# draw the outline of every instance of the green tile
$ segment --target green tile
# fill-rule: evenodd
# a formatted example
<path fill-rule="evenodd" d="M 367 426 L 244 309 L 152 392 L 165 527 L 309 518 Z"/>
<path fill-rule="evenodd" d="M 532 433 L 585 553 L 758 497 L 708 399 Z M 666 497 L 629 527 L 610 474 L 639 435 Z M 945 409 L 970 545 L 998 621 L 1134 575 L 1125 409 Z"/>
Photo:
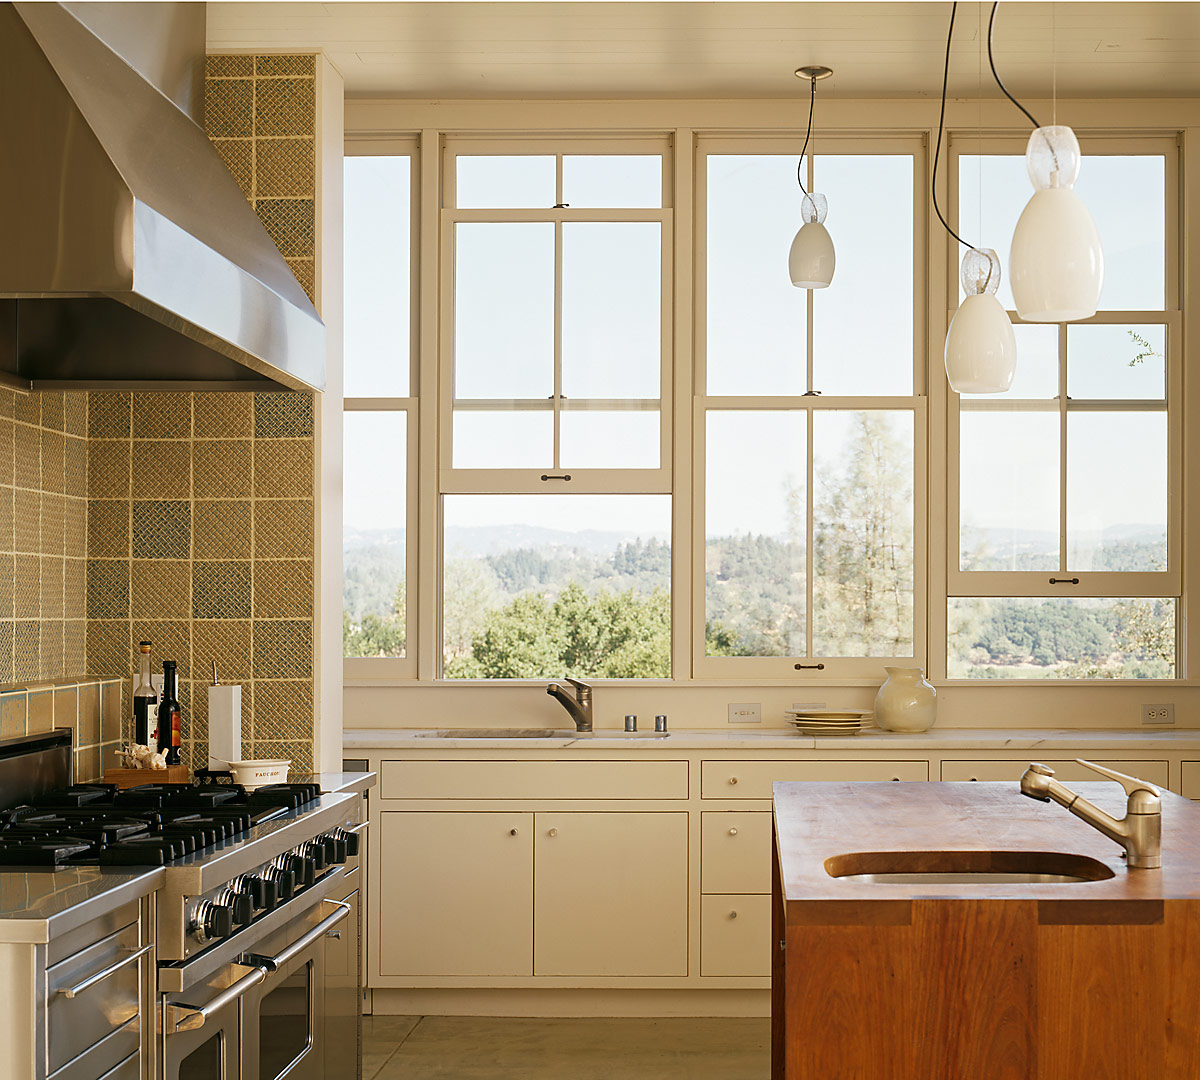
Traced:
<path fill-rule="evenodd" d="M 116 619 L 128 617 L 130 608 L 130 563 L 125 560 L 88 560 L 87 589 L 88 594 L 87 613 L 89 619 Z"/>
<path fill-rule="evenodd" d="M 189 502 L 181 500 L 147 501 L 138 500 L 133 503 L 132 553 L 135 558 L 153 558 L 184 559 L 190 557 L 191 515 Z"/>
<path fill-rule="evenodd" d="M 251 565 L 249 561 L 226 562 L 197 561 L 193 563 L 192 584 L 192 607 L 193 617 L 199 619 L 242 619 L 250 617 L 252 600 L 251 579 Z"/>
<path fill-rule="evenodd" d="M 254 394 L 255 420 L 255 438 L 312 437 L 314 428 L 313 398 L 310 394 L 298 392 L 258 392 Z"/>

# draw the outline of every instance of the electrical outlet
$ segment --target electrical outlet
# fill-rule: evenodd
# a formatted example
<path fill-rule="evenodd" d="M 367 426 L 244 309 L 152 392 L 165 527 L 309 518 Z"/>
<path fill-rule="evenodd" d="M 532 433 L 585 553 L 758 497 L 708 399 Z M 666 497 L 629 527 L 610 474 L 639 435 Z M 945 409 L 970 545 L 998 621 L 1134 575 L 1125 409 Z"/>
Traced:
<path fill-rule="evenodd" d="M 761 703 L 729 703 L 728 708 L 728 722 L 733 723 L 761 723 Z"/>
<path fill-rule="evenodd" d="M 1175 721 L 1174 704 L 1142 704 L 1141 709 L 1141 724 L 1146 725 L 1173 725 Z"/>

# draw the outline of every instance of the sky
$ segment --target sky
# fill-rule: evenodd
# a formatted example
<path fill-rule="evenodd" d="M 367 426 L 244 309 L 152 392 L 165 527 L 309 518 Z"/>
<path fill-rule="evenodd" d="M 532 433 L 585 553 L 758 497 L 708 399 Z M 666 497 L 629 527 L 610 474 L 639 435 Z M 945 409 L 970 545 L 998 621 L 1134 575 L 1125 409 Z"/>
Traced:
<path fill-rule="evenodd" d="M 725 155 L 708 157 L 706 333 L 709 394 L 802 394 L 806 389 L 807 294 L 787 281 L 787 251 L 801 217 L 794 156 Z M 813 387 L 823 393 L 912 395 L 913 167 L 909 156 L 819 156 L 815 160 L 815 190 L 826 194 L 838 265 L 831 288 L 813 293 Z M 550 223 L 460 223 L 457 232 L 456 329 L 458 397 L 549 399 L 554 391 L 554 228 Z M 648 400 L 658 397 L 660 227 L 657 222 L 564 224 L 562 259 L 562 381 L 568 404 L 590 396 Z M 346 160 L 346 396 L 406 396 L 409 392 L 409 158 L 353 157 Z M 963 520 L 987 528 L 1058 529 L 1059 453 L 1056 415 L 1019 405 L 1056 396 L 1057 328 L 1019 326 L 1017 378 L 1001 412 L 963 414 Z M 1121 523 L 1166 524 L 1165 412 L 1072 414 L 1068 428 L 1067 525 L 1074 536 Z M 786 531 L 788 491 L 803 490 L 805 439 L 803 412 L 711 414 L 708 427 L 708 534 Z M 1097 221 L 1107 260 L 1101 307 L 1134 309 L 1164 306 L 1164 159 L 1086 157 L 1077 189 Z M 1163 327 L 1133 324 L 1128 327 L 1071 326 L 1067 336 L 1068 394 L 1073 398 L 1163 398 Z M 404 501 L 402 413 L 346 414 L 345 520 L 348 528 L 402 528 Z M 657 466 L 660 418 L 653 409 L 586 410 L 568 405 L 561 418 L 561 468 Z M 662 535 L 661 497 L 524 497 L 460 502 L 482 524 L 608 527 Z M 996 249 L 1007 272 L 1008 240 L 1031 190 L 1022 156 L 959 158 L 960 234 Z M 453 439 L 454 464 L 466 467 L 550 467 L 553 414 L 504 407 L 456 415 Z M 661 206 L 662 174 L 658 157 L 564 157 L 562 201 L 574 206 Z M 556 199 L 554 157 L 458 158 L 458 197 L 461 206 L 550 206 Z M 838 460 L 838 418 L 818 415 L 814 432 L 818 469 Z M 1157 352 L 1132 369 L 1132 329 Z M 1012 305 L 1006 272 L 998 296 Z"/>

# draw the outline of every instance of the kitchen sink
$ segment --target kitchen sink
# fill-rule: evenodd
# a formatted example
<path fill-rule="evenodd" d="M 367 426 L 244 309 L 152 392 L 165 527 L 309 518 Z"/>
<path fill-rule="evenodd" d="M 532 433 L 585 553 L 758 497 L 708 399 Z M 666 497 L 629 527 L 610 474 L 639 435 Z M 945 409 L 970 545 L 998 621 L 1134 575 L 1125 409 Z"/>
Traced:
<path fill-rule="evenodd" d="M 600 730 L 589 732 L 578 732 L 572 729 L 506 729 L 442 729 L 418 733 L 416 737 L 446 739 L 493 739 L 497 740 L 518 739 L 551 740 L 594 739 L 665 739 L 669 733 L 650 731 L 627 732 L 622 730 Z"/>
<path fill-rule="evenodd" d="M 1108 866 L 1092 858 L 1069 853 L 1024 851 L 969 851 L 906 851 L 853 853 L 831 857 L 824 863 L 827 874 L 838 879 L 890 885 L 965 885 L 1084 883 L 1109 879 L 1116 875 Z"/>

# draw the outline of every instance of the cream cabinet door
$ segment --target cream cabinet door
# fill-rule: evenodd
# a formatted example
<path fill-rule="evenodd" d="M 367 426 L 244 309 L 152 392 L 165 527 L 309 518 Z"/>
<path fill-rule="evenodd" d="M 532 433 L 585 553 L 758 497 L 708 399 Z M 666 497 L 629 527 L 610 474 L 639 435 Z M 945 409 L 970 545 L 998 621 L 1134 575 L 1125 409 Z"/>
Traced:
<path fill-rule="evenodd" d="M 385 812 L 380 815 L 379 902 L 377 918 L 381 974 L 391 976 L 477 975 L 482 976 L 529 976 L 532 972 L 533 942 L 533 814 L 517 812 Z"/>
<path fill-rule="evenodd" d="M 706 895 L 702 897 L 701 932 L 701 975 L 706 976 L 771 976 L 771 897 L 767 895 Z"/>
<path fill-rule="evenodd" d="M 537 975 L 576 976 L 686 976 L 688 912 L 688 815 L 682 812 L 544 813 L 535 815 L 535 922 L 534 970 Z"/>
<path fill-rule="evenodd" d="M 1008 781 L 1017 783 L 1032 761 L 1040 761 L 1054 769 L 1058 779 L 1066 783 L 1087 782 L 1104 782 L 1106 778 L 1072 760 L 1039 759 L 1032 751 L 1028 759 L 956 761 L 944 760 L 941 766 L 941 779 L 945 781 Z M 1168 782 L 1168 763 L 1164 760 L 1107 760 L 1096 761 L 1101 765 L 1165 788 Z"/>
<path fill-rule="evenodd" d="M 701 875 L 703 893 L 764 894 L 771 892 L 772 844 L 772 813 L 765 811 L 707 811 L 702 813 Z"/>

